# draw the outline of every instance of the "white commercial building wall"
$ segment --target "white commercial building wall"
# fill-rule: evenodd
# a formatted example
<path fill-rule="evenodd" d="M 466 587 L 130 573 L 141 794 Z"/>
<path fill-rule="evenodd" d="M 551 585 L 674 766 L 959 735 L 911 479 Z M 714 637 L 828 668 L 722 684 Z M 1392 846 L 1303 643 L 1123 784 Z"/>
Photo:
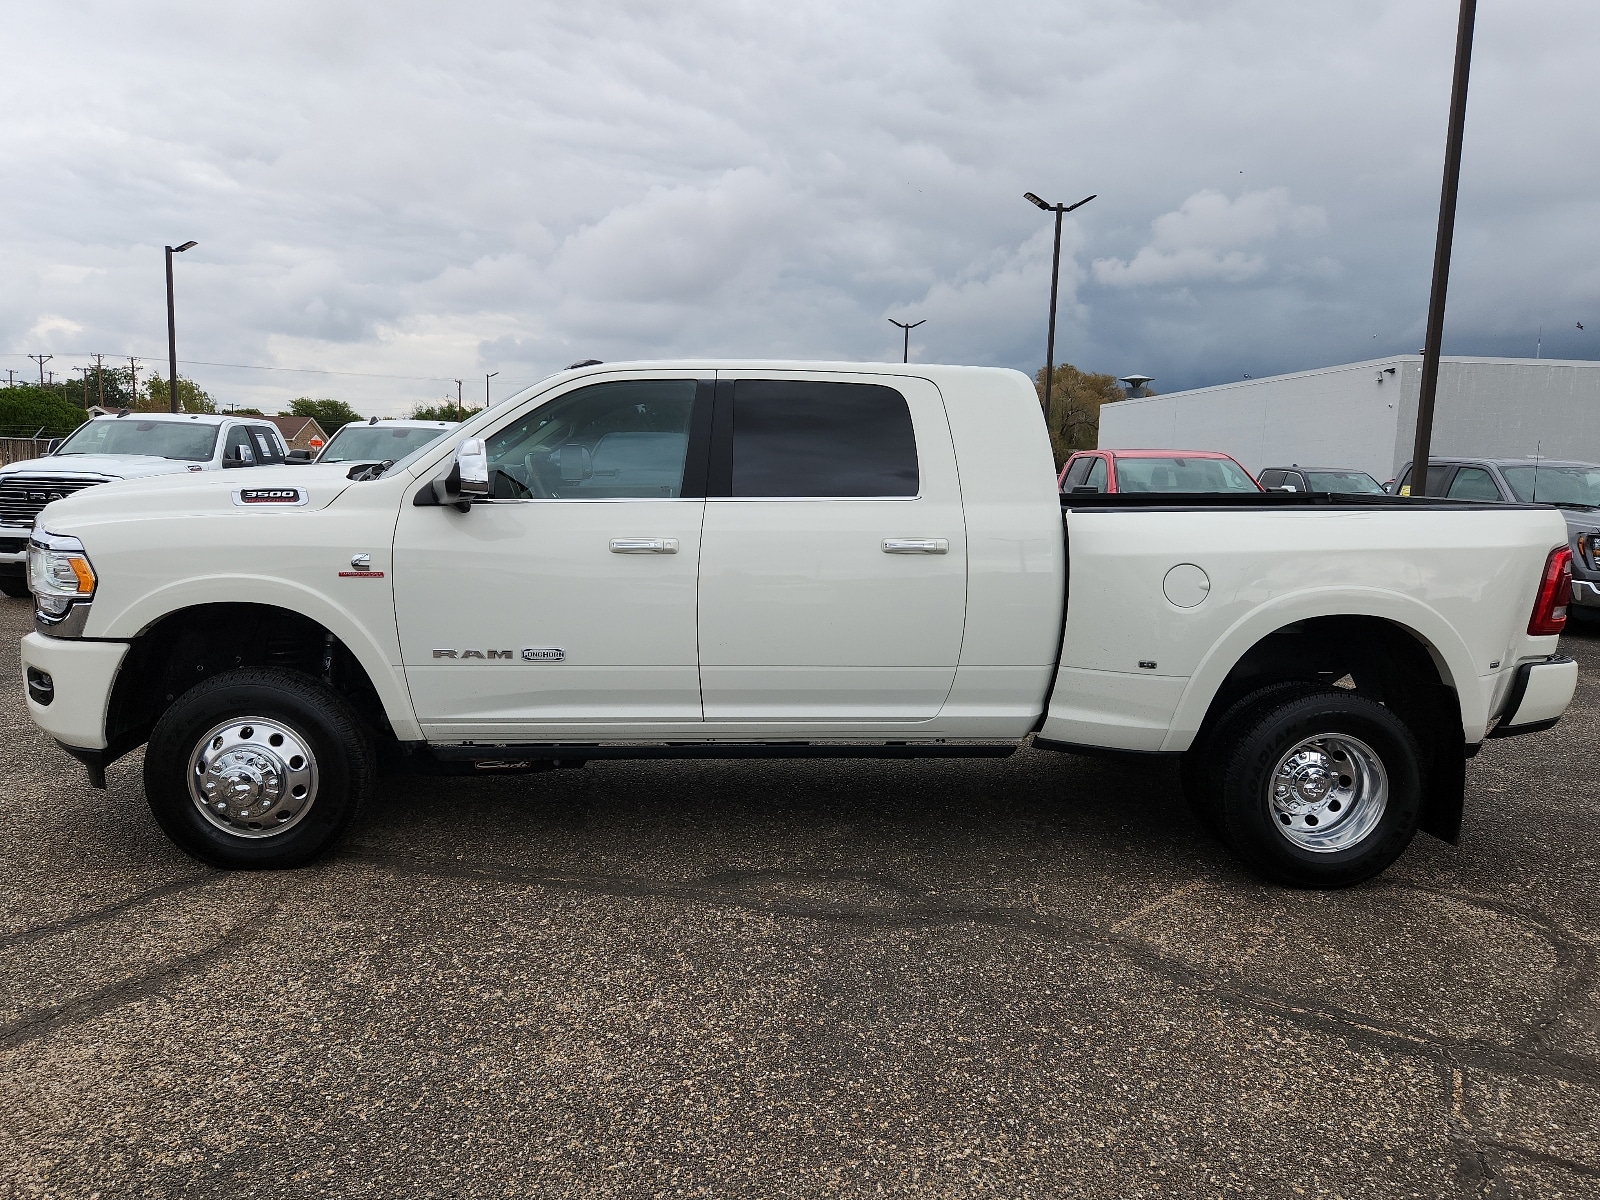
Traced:
<path fill-rule="evenodd" d="M 1099 446 L 1222 450 L 1254 472 L 1268 466 L 1302 465 L 1361 468 L 1381 481 L 1391 478 L 1410 457 L 1420 385 L 1420 357 L 1414 354 L 1108 404 L 1101 409 Z M 1453 358 L 1442 360 L 1432 446 L 1435 456 L 1550 457 L 1600 462 L 1600 361 Z"/>

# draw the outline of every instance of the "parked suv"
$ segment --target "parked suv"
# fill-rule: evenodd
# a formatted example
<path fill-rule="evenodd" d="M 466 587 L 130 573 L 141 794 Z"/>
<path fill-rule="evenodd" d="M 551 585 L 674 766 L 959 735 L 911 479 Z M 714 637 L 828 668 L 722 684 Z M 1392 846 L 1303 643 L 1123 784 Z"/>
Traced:
<path fill-rule="evenodd" d="M 226 416 L 125 412 L 87 420 L 48 456 L 0 466 L 0 592 L 15 599 L 29 595 L 26 566 L 28 542 L 36 516 L 48 503 L 88 487 L 118 480 L 216 469 L 284 463 L 287 454 L 279 431 L 268 422 Z"/>
<path fill-rule="evenodd" d="M 1262 490 L 1248 472 L 1230 456 L 1219 452 L 1158 449 L 1117 449 L 1076 452 L 1063 466 L 1058 479 L 1059 491 L 1078 494 L 1132 492 L 1181 493 L 1258 492 Z"/>
<path fill-rule="evenodd" d="M 1256 475 L 1260 486 L 1266 490 L 1344 494 L 1384 494 L 1385 487 L 1368 473 L 1348 468 L 1306 468 L 1296 464 L 1286 468 L 1264 468 Z"/>
<path fill-rule="evenodd" d="M 1586 620 L 1600 621 L 1600 465 L 1582 462 L 1535 459 L 1430 458 L 1428 495 L 1457 499 L 1552 504 L 1561 510 L 1568 526 L 1573 563 L 1572 612 Z M 1392 489 L 1398 495 L 1410 495 L 1411 462 L 1405 463 Z"/>

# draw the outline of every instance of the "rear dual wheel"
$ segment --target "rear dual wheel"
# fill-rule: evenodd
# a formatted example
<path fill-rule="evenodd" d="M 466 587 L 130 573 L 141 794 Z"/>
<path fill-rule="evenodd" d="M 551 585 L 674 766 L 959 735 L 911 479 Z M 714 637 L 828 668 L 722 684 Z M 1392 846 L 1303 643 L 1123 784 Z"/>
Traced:
<path fill-rule="evenodd" d="M 1400 856 L 1418 830 L 1422 803 L 1422 751 L 1410 729 L 1388 708 L 1353 692 L 1307 684 L 1288 684 L 1266 689 L 1231 709 L 1197 750 L 1185 771 L 1192 801 L 1204 820 L 1256 872 L 1290 886 L 1327 888 L 1348 886 L 1376 876 Z"/>

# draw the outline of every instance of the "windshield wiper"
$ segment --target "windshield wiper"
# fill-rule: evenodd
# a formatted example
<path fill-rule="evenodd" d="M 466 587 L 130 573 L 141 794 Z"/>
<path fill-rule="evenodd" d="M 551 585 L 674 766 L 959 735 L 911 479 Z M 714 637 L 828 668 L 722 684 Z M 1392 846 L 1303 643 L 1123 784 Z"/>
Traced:
<path fill-rule="evenodd" d="M 352 481 L 363 482 L 379 478 L 396 460 L 387 459 L 380 462 L 361 463 L 351 468 L 347 473 L 347 478 Z"/>

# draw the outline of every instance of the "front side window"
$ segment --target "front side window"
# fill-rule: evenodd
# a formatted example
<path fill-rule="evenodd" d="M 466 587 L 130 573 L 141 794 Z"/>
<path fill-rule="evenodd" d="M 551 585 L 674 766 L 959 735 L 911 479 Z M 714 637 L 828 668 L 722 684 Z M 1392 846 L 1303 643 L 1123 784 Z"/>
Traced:
<path fill-rule="evenodd" d="M 492 496 L 497 499 L 534 499 L 675 498 L 682 495 L 696 385 L 695 380 L 613 381 L 586 387 L 531 410 L 486 439 Z"/>
<path fill-rule="evenodd" d="M 1500 497 L 1498 489 L 1489 473 L 1481 468 L 1469 467 L 1462 467 L 1458 471 L 1447 492 L 1449 498 L 1498 501 Z"/>
<path fill-rule="evenodd" d="M 731 494 L 736 497 L 807 497 L 830 498 L 913 497 L 919 493 L 919 472 L 915 438 L 909 409 L 902 393 L 883 385 L 808 381 L 738 380 L 733 392 L 733 453 Z"/>
<path fill-rule="evenodd" d="M 1062 485 L 1064 491 L 1070 492 L 1073 488 L 1082 484 L 1094 459 L 1086 456 L 1076 459 L 1069 467 Z"/>
<path fill-rule="evenodd" d="M 127 455 L 146 455 L 171 459 L 202 462 L 210 459 L 214 451 L 219 426 L 211 423 L 143 420 L 130 416 L 92 420 L 79 427 L 55 452 L 59 455 L 108 454 Z"/>
<path fill-rule="evenodd" d="M 1243 469 L 1227 459 L 1176 457 L 1148 457 L 1126 458 L 1118 457 L 1117 462 L 1118 492 L 1204 493 L 1219 492 L 1259 492 L 1259 488 Z"/>
<path fill-rule="evenodd" d="M 230 430 L 224 446 L 224 461 L 254 465 L 258 460 L 247 429 L 243 426 L 235 426 Z"/>

